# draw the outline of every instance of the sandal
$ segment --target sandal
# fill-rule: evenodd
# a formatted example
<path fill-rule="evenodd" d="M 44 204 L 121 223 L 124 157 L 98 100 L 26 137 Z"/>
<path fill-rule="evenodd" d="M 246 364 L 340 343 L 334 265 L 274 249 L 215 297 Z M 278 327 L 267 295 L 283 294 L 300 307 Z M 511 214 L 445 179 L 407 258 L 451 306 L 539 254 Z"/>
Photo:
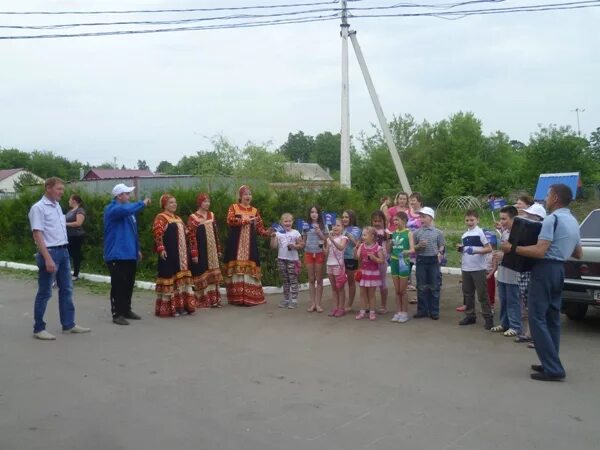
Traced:
<path fill-rule="evenodd" d="M 384 315 L 388 313 L 388 310 L 384 308 L 380 308 L 376 310 L 377 314 Z"/>
<path fill-rule="evenodd" d="M 504 332 L 505 330 L 502 325 L 498 325 L 493 327 L 489 330 L 492 332 Z"/>
<path fill-rule="evenodd" d="M 503 335 L 506 337 L 512 337 L 517 336 L 518 333 L 514 330 L 514 329 L 510 328 L 504 332 Z"/>
<path fill-rule="evenodd" d="M 314 312 L 316 309 L 315 305 L 313 303 L 307 310 L 307 312 Z"/>
<path fill-rule="evenodd" d="M 519 335 L 515 340 L 516 343 L 522 343 L 531 342 L 531 337 L 524 335 Z"/>
<path fill-rule="evenodd" d="M 362 310 L 356 315 L 355 319 L 357 320 L 361 320 L 366 318 L 366 312 L 363 310 Z"/>
<path fill-rule="evenodd" d="M 531 343 L 528 343 L 527 347 L 533 349 L 535 349 L 535 346 L 533 342 L 529 342 Z"/>
<path fill-rule="evenodd" d="M 370 311 L 369 314 L 369 320 L 373 321 L 377 319 L 377 316 L 375 311 Z"/>
<path fill-rule="evenodd" d="M 464 312 L 466 310 L 466 306 L 464 305 L 462 305 L 458 307 L 457 306 L 455 310 L 458 312 Z"/>
<path fill-rule="evenodd" d="M 343 309 L 339 309 L 334 313 L 334 317 L 336 317 L 336 318 L 344 316 L 346 314 L 344 310 Z"/>
<path fill-rule="evenodd" d="M 408 302 L 411 304 L 416 304 L 418 303 L 417 299 L 412 299 Z"/>
<path fill-rule="evenodd" d="M 317 311 L 315 312 L 322 313 L 324 311 L 322 307 L 320 306 L 316 306 L 315 310 Z"/>

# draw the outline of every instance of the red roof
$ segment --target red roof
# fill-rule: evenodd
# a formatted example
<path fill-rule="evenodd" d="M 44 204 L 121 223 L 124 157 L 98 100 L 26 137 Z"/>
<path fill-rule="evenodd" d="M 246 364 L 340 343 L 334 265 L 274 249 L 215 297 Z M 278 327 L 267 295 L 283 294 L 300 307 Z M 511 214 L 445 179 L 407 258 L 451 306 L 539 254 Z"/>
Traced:
<path fill-rule="evenodd" d="M 84 180 L 101 179 L 127 178 L 138 177 L 143 177 L 154 176 L 154 173 L 149 170 L 140 170 L 118 169 L 99 169 L 93 168 L 88 171 L 83 178 Z"/>
<path fill-rule="evenodd" d="M 1 169 L 0 172 L 0 180 L 3 180 L 19 172 L 25 170 L 22 168 L 17 168 L 13 169 Z"/>

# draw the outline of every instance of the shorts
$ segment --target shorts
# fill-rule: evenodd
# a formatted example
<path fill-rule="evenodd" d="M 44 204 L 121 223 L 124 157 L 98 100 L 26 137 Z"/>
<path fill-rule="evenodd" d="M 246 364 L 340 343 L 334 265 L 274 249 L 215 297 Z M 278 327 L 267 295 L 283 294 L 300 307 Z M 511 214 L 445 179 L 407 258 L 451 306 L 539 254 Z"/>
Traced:
<path fill-rule="evenodd" d="M 337 265 L 327 265 L 327 274 L 330 275 L 336 276 L 339 275 L 344 272 L 344 270 L 341 266 Z"/>
<path fill-rule="evenodd" d="M 344 261 L 345 269 L 349 271 L 354 271 L 358 270 L 359 264 L 358 260 L 354 259 L 344 259 Z"/>
<path fill-rule="evenodd" d="M 305 264 L 323 264 L 325 260 L 325 256 L 323 252 L 314 253 L 310 253 L 306 252 L 304 256 L 304 260 Z"/>
<path fill-rule="evenodd" d="M 410 267 L 404 262 L 401 269 L 400 259 L 391 258 L 390 261 L 391 275 L 394 277 L 404 278 L 408 278 L 410 273 Z"/>

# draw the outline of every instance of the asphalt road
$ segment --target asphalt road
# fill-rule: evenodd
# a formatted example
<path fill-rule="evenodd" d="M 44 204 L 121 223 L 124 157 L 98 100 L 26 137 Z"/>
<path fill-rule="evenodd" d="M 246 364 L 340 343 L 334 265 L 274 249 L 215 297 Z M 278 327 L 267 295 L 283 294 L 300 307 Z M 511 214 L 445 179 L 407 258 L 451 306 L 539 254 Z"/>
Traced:
<path fill-rule="evenodd" d="M 461 301 L 456 277 L 444 276 L 442 320 L 412 320 L 405 324 L 390 324 L 391 315 L 374 322 L 354 320 L 352 316 L 336 319 L 301 309 L 290 311 L 276 308 L 277 296 L 268 297 L 268 305 L 252 308 L 225 307 L 175 319 L 153 318 L 153 293 L 140 294 L 133 303 L 144 319 L 125 328 L 111 324 L 107 298 L 76 289 L 77 322 L 93 329 L 88 335 L 60 335 L 55 297 L 47 311 L 48 331 L 58 333 L 56 341 L 43 342 L 32 339 L 31 318 L 35 282 L 0 276 L 0 450 L 60 449 L 111 450 L 238 450 L 303 450 L 406 449 L 410 450 L 493 449 L 591 450 L 600 448 L 600 313 L 582 323 L 564 322 L 561 354 L 568 373 L 565 383 L 540 383 L 529 379 L 529 365 L 537 362 L 534 351 L 505 337 L 484 331 L 482 322 L 466 328 L 457 326 L 459 315 L 453 310 Z M 300 301 L 306 306 L 306 293 Z"/>

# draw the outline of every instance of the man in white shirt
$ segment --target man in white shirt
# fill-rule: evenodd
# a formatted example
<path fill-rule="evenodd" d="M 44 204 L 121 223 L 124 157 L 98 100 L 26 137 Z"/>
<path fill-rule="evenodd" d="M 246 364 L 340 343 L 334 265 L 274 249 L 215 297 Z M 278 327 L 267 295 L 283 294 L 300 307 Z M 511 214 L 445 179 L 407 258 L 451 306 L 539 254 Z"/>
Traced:
<path fill-rule="evenodd" d="M 40 200 L 32 206 L 29 212 L 29 218 L 34 240 L 37 246 L 36 261 L 39 269 L 38 276 L 38 291 L 35 299 L 34 310 L 34 337 L 43 340 L 54 340 L 55 336 L 46 331 L 46 324 L 43 320 L 47 304 L 52 295 L 52 286 L 55 276 L 59 292 L 59 312 L 63 333 L 85 333 L 91 330 L 75 324 L 75 310 L 72 298 L 72 280 L 65 217 L 61 208 L 59 201 L 64 193 L 64 183 L 60 178 L 52 177 L 45 181 L 45 194 Z"/>

